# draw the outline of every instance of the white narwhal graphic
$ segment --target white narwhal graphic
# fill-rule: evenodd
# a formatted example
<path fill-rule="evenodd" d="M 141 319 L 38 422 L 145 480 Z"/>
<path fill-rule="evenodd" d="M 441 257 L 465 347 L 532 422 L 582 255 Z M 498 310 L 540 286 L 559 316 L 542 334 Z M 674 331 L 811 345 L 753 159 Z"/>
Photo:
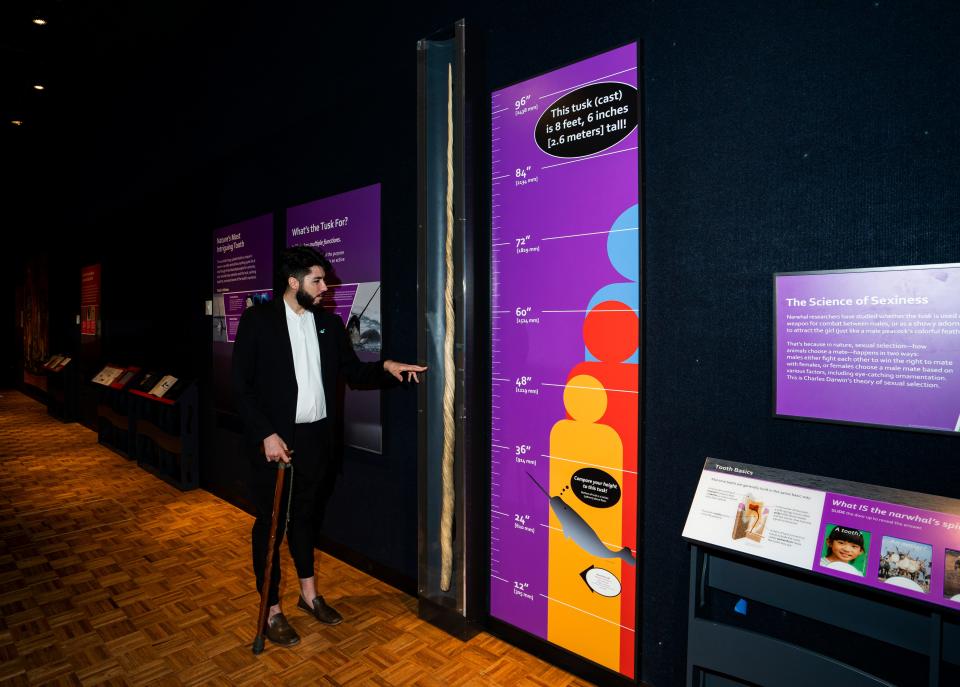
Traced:
<path fill-rule="evenodd" d="M 560 522 L 563 534 L 588 553 L 599 558 L 618 558 L 630 565 L 636 565 L 636 560 L 629 548 L 625 547 L 617 551 L 609 549 L 585 520 L 559 496 L 551 496 L 529 473 L 525 473 L 549 499 L 550 507 Z"/>

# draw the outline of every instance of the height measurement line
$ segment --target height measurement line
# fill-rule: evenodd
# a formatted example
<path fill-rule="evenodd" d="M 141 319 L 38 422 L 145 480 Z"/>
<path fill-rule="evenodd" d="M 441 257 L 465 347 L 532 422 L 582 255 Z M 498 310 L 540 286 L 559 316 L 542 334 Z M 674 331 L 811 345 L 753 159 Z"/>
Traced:
<path fill-rule="evenodd" d="M 628 308 L 626 309 L 616 309 L 594 310 L 577 309 L 569 310 L 541 310 L 540 313 L 598 313 L 596 314 L 619 312 L 628 312 L 637 313 L 637 311 L 633 309 Z M 509 312 L 508 310 L 503 312 Z"/>
<path fill-rule="evenodd" d="M 597 391 L 621 393 L 638 394 L 639 392 L 635 390 L 627 390 L 602 388 L 563 384 L 545 383 L 541 381 L 540 385 L 543 386 L 565 388 L 570 388 Z"/>
<path fill-rule="evenodd" d="M 639 474 L 635 471 L 628 470 L 611 466 L 597 464 L 549 455 L 550 454 L 539 454 L 543 457 L 553 460 L 589 466 L 606 470 L 611 470 L 629 474 L 637 475 Z"/>
<path fill-rule="evenodd" d="M 543 594 L 538 595 L 551 601 L 568 607 L 572 609 L 593 617 L 602 621 L 619 627 L 632 633 L 636 631 L 634 629 L 594 614 L 562 601 L 553 598 Z"/>
<path fill-rule="evenodd" d="M 538 99 L 542 99 L 548 97 L 594 83 L 601 81 L 608 78 L 632 71 L 636 71 L 636 67 L 631 67 L 626 69 L 593 79 L 584 83 L 572 86 L 540 96 Z M 628 86 L 632 84 L 624 84 Z"/>
<path fill-rule="evenodd" d="M 631 231 L 638 231 L 638 227 L 627 227 L 629 228 L 614 229 L 565 235 L 561 235 L 541 238 L 540 240 L 545 241 L 579 237 L 603 234 L 624 232 Z"/>
<path fill-rule="evenodd" d="M 607 153 L 601 153 L 590 156 L 545 166 L 544 166 L 539 169 L 543 170 L 580 162 L 587 161 L 598 158 L 622 153 L 637 150 L 637 146 L 633 147 Z"/>

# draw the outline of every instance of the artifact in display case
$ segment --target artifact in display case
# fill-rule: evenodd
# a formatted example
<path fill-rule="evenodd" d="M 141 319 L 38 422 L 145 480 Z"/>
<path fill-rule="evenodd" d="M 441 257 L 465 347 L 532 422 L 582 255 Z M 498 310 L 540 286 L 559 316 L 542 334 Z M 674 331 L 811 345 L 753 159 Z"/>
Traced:
<path fill-rule="evenodd" d="M 162 398 L 167 401 L 171 401 L 175 402 L 179 400 L 183 393 L 189 388 L 192 383 L 192 381 L 188 379 L 179 378 L 167 389 Z"/>
<path fill-rule="evenodd" d="M 144 393 L 149 393 L 151 389 L 155 386 L 160 379 L 162 375 L 155 371 L 147 371 L 133 384 L 133 390 Z"/>
<path fill-rule="evenodd" d="M 104 386 L 109 386 L 115 382 L 125 371 L 125 368 L 112 365 L 106 365 L 91 381 L 94 383 Z"/>
<path fill-rule="evenodd" d="M 131 366 L 126 368 L 123 373 L 109 386 L 114 389 L 126 389 L 128 386 L 140 371 L 140 368 L 135 366 Z"/>
<path fill-rule="evenodd" d="M 168 391 L 178 382 L 177 377 L 170 375 L 164 375 L 154 387 L 152 387 L 148 393 L 159 398 L 163 398 Z"/>
<path fill-rule="evenodd" d="M 64 369 L 71 361 L 71 357 L 65 355 L 57 354 L 58 355 L 53 355 L 41 366 L 46 370 L 52 372 L 58 372 Z"/>

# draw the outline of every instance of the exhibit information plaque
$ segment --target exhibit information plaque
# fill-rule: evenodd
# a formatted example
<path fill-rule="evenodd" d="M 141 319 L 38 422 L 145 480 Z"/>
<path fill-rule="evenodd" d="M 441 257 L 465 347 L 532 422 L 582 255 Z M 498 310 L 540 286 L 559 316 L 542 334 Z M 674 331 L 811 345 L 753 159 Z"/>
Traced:
<path fill-rule="evenodd" d="M 381 293 L 380 274 L 380 183 L 286 209 L 286 246 L 308 245 L 323 253 L 333 266 L 327 281 L 329 289 L 324 295 L 321 306 L 341 317 L 357 356 L 364 361 L 379 360 L 382 347 Z M 379 391 L 346 389 L 344 403 L 344 441 L 348 445 L 375 453 L 382 453 L 381 396 Z"/>
<path fill-rule="evenodd" d="M 272 238 L 273 222 L 272 215 L 263 215 L 243 222 L 218 229 L 214 233 L 214 290 L 212 311 L 213 317 L 213 338 L 215 342 L 234 342 L 239 321 L 246 308 L 272 299 Z"/>
<path fill-rule="evenodd" d="M 941 606 L 960 608 L 960 500 L 820 477 L 735 462 L 707 459 L 683 532 L 685 538 L 807 570 Z"/>
<path fill-rule="evenodd" d="M 631 44 L 492 93 L 491 475 L 491 548 L 490 615 L 628 677 L 635 675 L 640 280 L 638 47 Z"/>
<path fill-rule="evenodd" d="M 960 265 L 953 264 L 775 275 L 776 332 L 775 413 L 779 416 L 955 433 L 960 430 L 960 325 Z"/>

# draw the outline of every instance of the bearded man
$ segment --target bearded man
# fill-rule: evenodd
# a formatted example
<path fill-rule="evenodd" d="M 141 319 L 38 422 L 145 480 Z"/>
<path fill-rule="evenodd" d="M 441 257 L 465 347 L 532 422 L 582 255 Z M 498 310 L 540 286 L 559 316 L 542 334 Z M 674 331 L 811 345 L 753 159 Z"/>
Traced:
<path fill-rule="evenodd" d="M 343 617 L 317 594 L 314 564 L 314 515 L 317 492 L 329 461 L 333 423 L 337 421 L 336 392 L 342 375 L 352 386 L 377 387 L 388 373 L 399 380 L 419 381 L 418 374 L 427 368 L 393 361 L 360 362 L 351 346 L 340 318 L 319 308 L 331 265 L 323 255 L 308 247 L 294 247 L 280 254 L 279 267 L 285 286 L 282 298 L 248 308 L 241 318 L 235 339 L 232 374 L 235 403 L 244 422 L 244 450 L 252 464 L 249 488 L 257 513 L 252 532 L 252 559 L 258 592 L 263 590 L 276 472 L 279 462 L 292 463 L 294 470 L 286 470 L 281 513 L 290 512 L 288 544 L 299 577 L 300 595 L 297 606 L 324 624 L 336 625 Z M 273 643 L 289 647 L 299 642 L 299 637 L 283 615 L 279 595 L 280 574 L 279 543 L 284 537 L 285 521 L 280 517 L 268 591 L 269 612 L 265 634 Z M 291 499 L 288 487 L 295 471 Z"/>

